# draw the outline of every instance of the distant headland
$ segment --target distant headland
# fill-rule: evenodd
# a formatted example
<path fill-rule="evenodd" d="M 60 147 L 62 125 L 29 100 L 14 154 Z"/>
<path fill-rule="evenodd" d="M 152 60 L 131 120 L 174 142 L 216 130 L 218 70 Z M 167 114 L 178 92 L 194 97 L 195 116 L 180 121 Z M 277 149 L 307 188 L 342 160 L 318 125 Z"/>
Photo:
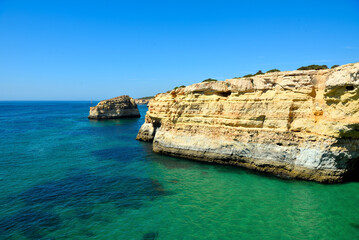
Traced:
<path fill-rule="evenodd" d="M 147 105 L 152 98 L 154 98 L 154 96 L 147 96 L 149 97 L 144 97 L 136 99 L 135 100 L 136 104 L 141 105 Z"/>

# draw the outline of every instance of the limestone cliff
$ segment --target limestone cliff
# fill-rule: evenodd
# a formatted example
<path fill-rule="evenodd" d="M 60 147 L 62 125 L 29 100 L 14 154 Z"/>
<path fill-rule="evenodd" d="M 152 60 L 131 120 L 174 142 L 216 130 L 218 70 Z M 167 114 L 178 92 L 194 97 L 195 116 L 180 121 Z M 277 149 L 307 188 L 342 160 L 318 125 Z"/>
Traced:
<path fill-rule="evenodd" d="M 88 118 L 91 119 L 110 119 L 125 118 L 140 117 L 139 111 L 135 102 L 134 99 L 126 95 L 122 95 L 124 96 L 121 96 L 99 102 L 96 107 L 90 107 L 90 112 Z"/>
<path fill-rule="evenodd" d="M 246 78 L 230 79 L 225 81 L 198 83 L 157 95 L 150 102 L 144 123 L 137 136 L 137 140 L 153 141 L 153 151 L 161 153 L 203 161 L 241 166 L 278 175 L 324 182 L 340 182 L 356 175 L 359 164 L 359 63 L 340 66 L 334 69 L 282 72 L 269 73 Z"/>

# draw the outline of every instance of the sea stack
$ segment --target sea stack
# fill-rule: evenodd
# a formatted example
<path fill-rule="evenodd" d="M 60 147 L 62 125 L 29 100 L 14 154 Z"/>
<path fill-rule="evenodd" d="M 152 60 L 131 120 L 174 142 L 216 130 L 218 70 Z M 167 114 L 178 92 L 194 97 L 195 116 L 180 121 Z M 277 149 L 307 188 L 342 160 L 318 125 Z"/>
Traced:
<path fill-rule="evenodd" d="M 130 118 L 136 118 L 140 117 L 140 114 L 134 99 L 130 97 L 127 95 L 117 97 L 113 98 L 99 102 L 96 107 L 90 107 L 90 112 L 88 118 L 91 119 L 107 119 Z"/>
<path fill-rule="evenodd" d="M 149 103 L 149 107 L 145 120 L 137 136 L 138 140 L 153 141 L 153 151 L 160 153 L 202 161 L 239 166 L 283 176 L 329 183 L 343 182 L 359 175 L 359 62 L 325 70 L 301 70 L 286 72 L 276 72 L 247 77 L 231 79 L 224 81 L 203 82 L 156 95 Z"/>

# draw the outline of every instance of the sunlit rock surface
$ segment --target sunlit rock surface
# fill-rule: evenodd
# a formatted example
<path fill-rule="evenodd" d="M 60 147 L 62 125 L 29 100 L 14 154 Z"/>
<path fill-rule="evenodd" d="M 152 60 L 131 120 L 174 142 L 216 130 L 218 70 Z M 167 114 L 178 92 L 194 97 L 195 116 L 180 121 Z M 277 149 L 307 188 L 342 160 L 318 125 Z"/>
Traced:
<path fill-rule="evenodd" d="M 358 175 L 359 147 L 359 63 L 345 65 L 332 69 L 267 73 L 251 77 L 195 84 L 157 95 L 150 101 L 146 119 L 137 136 L 138 140 L 153 141 L 153 150 L 160 153 L 204 161 L 241 166 L 282 176 L 325 182 L 342 182 Z"/>
<path fill-rule="evenodd" d="M 124 96 L 121 96 L 99 102 L 96 107 L 90 107 L 90 112 L 88 118 L 91 119 L 108 119 L 127 118 L 140 117 L 139 111 L 136 104 L 134 99 L 126 95 L 122 95 Z"/>

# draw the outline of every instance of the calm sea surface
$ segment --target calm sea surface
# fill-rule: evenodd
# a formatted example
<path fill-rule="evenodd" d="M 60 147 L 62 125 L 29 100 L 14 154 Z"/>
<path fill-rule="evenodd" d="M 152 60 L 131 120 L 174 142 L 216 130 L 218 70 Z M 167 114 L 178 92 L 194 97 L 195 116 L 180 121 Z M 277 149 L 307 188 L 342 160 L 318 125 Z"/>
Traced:
<path fill-rule="evenodd" d="M 0 102 L 0 239 L 122 239 L 126 240 L 159 239 L 173 240 L 181 239 L 359 239 L 359 183 L 350 183 L 339 185 L 325 185 L 302 181 L 285 180 L 233 167 L 206 164 L 154 154 L 151 150 L 151 144 L 135 141 L 136 134 L 144 120 L 146 106 L 139 106 L 142 117 L 138 119 L 93 121 L 87 119 L 90 102 Z"/>

